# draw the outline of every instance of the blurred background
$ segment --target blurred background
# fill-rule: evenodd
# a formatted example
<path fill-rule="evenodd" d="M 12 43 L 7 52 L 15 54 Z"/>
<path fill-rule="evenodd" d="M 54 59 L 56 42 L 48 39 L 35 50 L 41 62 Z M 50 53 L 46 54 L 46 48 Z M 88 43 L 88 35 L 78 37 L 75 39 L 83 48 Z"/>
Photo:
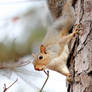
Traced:
<path fill-rule="evenodd" d="M 53 20 L 48 9 L 47 3 L 46 0 L 0 0 L 0 40 L 1 42 L 5 42 L 7 45 L 7 47 L 9 43 L 7 43 L 13 40 L 11 39 L 17 39 L 16 42 L 17 44 L 18 42 L 18 48 L 16 45 L 16 48 L 22 53 L 27 49 L 29 50 L 30 54 L 30 61 L 32 60 L 31 53 L 36 53 L 39 51 L 39 47 L 46 33 L 48 28 L 52 23 Z M 30 71 L 30 73 L 28 77 L 26 73 L 23 75 L 24 74 L 19 74 L 16 70 L 16 73 L 13 73 L 11 74 L 10 70 L 5 70 L 3 73 L 0 69 L 0 92 L 3 92 L 3 88 L 4 84 L 5 83 L 7 87 L 13 82 L 15 81 L 18 76 L 18 82 L 11 87 L 7 92 L 39 92 L 39 90 L 42 86 L 46 78 L 46 76 L 43 72 L 39 72 L 35 71 L 32 64 L 30 64 L 25 67 Z M 50 71 L 50 77 L 44 89 L 44 92 L 66 92 L 66 78 L 62 75 L 53 71 Z M 5 36 L 9 38 L 8 39 L 4 39 Z M 2 48 L 0 48 L 0 49 L 2 52 Z M 18 49 L 19 47 L 22 49 Z"/>

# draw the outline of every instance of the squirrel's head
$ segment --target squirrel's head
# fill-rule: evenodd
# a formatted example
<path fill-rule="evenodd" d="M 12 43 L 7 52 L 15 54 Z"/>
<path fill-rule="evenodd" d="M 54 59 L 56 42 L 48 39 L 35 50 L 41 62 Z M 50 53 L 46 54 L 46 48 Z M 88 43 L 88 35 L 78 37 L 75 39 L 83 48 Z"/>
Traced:
<path fill-rule="evenodd" d="M 46 50 L 45 46 L 43 45 L 41 45 L 40 48 L 40 52 L 37 56 L 33 55 L 34 57 L 34 62 L 33 62 L 35 70 L 42 71 L 40 70 L 44 70 L 49 63 L 50 61 L 50 57 Z"/>

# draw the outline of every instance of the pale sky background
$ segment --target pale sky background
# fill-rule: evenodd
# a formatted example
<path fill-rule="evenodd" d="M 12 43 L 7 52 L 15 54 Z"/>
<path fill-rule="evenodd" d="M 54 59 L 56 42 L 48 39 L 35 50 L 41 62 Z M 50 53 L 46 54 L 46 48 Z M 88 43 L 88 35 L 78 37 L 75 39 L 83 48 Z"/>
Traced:
<path fill-rule="evenodd" d="M 30 30 L 32 29 L 32 26 L 34 30 L 38 22 L 40 21 L 40 25 L 45 26 L 49 24 L 46 20 L 46 16 L 48 12 L 46 6 L 46 2 L 44 0 L 40 0 L 40 2 L 39 2 L 36 0 L 33 1 L 33 0 L 0 0 L 0 40 L 3 39 L 4 35 L 9 34 L 9 36 L 12 32 L 12 30 L 16 32 L 13 33 L 20 36 L 21 35 L 21 31 Z M 3 86 L 5 82 L 8 87 L 12 82 L 14 82 L 18 76 L 18 82 L 11 87 L 7 92 L 39 92 L 39 90 L 42 86 L 43 83 L 46 78 L 46 76 L 43 72 L 39 72 L 35 71 L 32 64 L 30 64 L 26 66 L 26 70 L 27 68 L 30 72 L 31 71 L 29 75 L 24 74 L 17 72 L 13 72 L 9 70 L 0 70 L 0 92 L 3 92 Z M 44 89 L 44 92 L 67 92 L 66 89 L 66 77 L 60 74 L 53 71 L 50 71 L 50 77 Z M 20 19 L 17 22 L 12 20 L 17 17 Z M 13 39 L 13 37 L 10 38 Z M 30 61 L 32 60 L 31 58 Z"/>

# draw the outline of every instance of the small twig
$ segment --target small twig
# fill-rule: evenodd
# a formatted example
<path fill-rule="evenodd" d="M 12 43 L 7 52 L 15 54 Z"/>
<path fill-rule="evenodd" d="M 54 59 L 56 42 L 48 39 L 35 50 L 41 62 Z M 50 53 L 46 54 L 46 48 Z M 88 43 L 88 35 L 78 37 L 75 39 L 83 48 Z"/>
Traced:
<path fill-rule="evenodd" d="M 49 78 L 49 71 L 46 72 L 44 69 L 44 73 L 48 76 L 47 77 L 41 89 L 40 88 L 40 92 L 42 92 L 44 87 L 46 84 Z"/>
<path fill-rule="evenodd" d="M 3 88 L 4 88 L 3 92 L 5 92 L 15 84 L 18 80 L 17 78 L 16 81 L 12 83 L 9 87 L 8 86 L 7 88 L 5 83 L 4 86 Z"/>

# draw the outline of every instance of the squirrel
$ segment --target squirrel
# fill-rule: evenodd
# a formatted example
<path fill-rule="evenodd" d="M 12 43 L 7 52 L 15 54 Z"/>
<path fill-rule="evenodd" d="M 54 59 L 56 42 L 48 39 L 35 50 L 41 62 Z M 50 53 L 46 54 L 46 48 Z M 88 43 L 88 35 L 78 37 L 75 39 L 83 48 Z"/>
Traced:
<path fill-rule="evenodd" d="M 62 74 L 68 77 L 71 75 L 67 66 L 67 60 L 69 56 L 70 53 L 68 45 L 69 45 L 69 42 L 75 35 L 76 34 L 79 32 L 77 31 L 76 30 L 69 34 L 70 29 L 72 28 L 75 22 L 75 14 L 74 9 L 72 5 L 72 0 L 67 0 L 65 4 L 64 5 L 62 13 L 62 17 L 61 15 L 60 18 L 56 19 L 56 20 L 48 29 L 48 31 L 41 45 L 40 46 L 40 53 L 37 54 L 39 55 L 33 55 L 34 57 L 34 61 L 33 63 L 35 70 L 40 71 L 45 70 L 47 68 L 53 70 Z"/>

